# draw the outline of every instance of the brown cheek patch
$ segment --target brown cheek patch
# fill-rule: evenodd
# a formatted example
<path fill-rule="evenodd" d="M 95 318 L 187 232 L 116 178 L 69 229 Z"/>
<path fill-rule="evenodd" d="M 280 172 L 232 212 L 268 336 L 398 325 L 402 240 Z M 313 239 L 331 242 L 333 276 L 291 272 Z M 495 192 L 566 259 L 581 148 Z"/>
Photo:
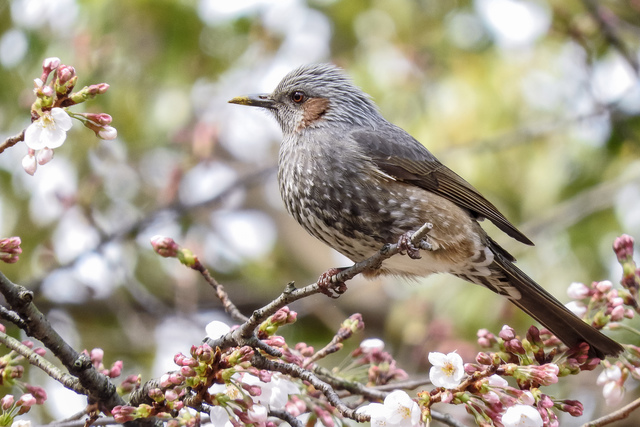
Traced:
<path fill-rule="evenodd" d="M 304 111 L 301 123 L 300 124 L 300 129 L 305 128 L 322 118 L 321 117 L 325 114 L 329 107 L 329 100 L 326 98 L 309 98 L 305 103 L 303 107 Z"/>

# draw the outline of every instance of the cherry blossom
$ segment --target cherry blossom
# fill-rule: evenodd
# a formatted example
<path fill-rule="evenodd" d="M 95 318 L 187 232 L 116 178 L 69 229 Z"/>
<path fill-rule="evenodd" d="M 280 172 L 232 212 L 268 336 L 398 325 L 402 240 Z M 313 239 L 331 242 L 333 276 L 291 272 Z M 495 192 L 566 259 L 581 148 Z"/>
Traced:
<path fill-rule="evenodd" d="M 453 388 L 457 387 L 460 383 L 465 374 L 462 359 L 458 354 L 454 352 L 446 354 L 435 352 L 430 352 L 428 358 L 429 362 L 433 365 L 430 370 L 429 374 L 429 378 L 435 387 Z"/>
<path fill-rule="evenodd" d="M 66 133 L 72 126 L 72 121 L 70 116 L 61 108 L 54 108 L 49 111 L 45 111 L 41 117 L 26 128 L 24 141 L 29 148 L 37 151 L 46 147 L 52 149 L 60 147 L 64 142 L 66 138 Z"/>

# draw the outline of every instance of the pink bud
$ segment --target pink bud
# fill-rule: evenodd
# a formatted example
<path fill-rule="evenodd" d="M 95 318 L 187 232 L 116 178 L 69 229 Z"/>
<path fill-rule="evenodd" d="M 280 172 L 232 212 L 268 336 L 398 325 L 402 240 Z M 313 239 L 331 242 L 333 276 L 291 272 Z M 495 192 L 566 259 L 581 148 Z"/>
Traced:
<path fill-rule="evenodd" d="M 610 281 L 606 280 L 604 281 L 598 282 L 596 285 L 596 289 L 602 293 L 605 294 L 609 292 L 612 288 L 612 284 Z"/>
<path fill-rule="evenodd" d="M 36 404 L 37 402 L 35 398 L 32 394 L 28 393 L 21 396 L 21 397 L 16 404 L 16 406 L 19 406 L 30 407 Z"/>
<path fill-rule="evenodd" d="M 176 257 L 178 251 L 180 247 L 172 238 L 156 235 L 151 238 L 151 244 L 155 252 L 164 257 Z"/>
<path fill-rule="evenodd" d="M 165 391 L 164 395 L 166 400 L 170 402 L 175 400 L 178 399 L 178 394 L 172 389 Z"/>
<path fill-rule="evenodd" d="M 49 70 L 49 72 L 59 67 L 60 63 L 60 59 L 56 57 L 49 57 L 51 58 L 46 58 L 43 62 L 43 70 Z"/>
<path fill-rule="evenodd" d="M 170 386 L 172 384 L 170 380 L 169 374 L 164 374 L 160 377 L 159 381 L 160 387 L 164 387 L 163 388 Z"/>
<path fill-rule="evenodd" d="M 499 334 L 499 337 L 506 341 L 514 339 L 516 337 L 514 329 L 507 325 L 504 325 L 501 330 Z"/>
<path fill-rule="evenodd" d="M 26 388 L 29 393 L 35 398 L 37 404 L 43 404 L 47 399 L 47 394 L 43 387 L 38 386 L 26 385 Z"/>
<path fill-rule="evenodd" d="M 618 321 L 623 319 L 624 318 L 625 310 L 623 306 L 621 305 L 617 305 L 619 306 L 614 307 L 612 311 L 611 312 L 611 320 L 614 321 Z"/>
<path fill-rule="evenodd" d="M 54 152 L 51 148 L 47 147 L 43 148 L 37 152 L 36 157 L 37 162 L 39 165 L 43 165 L 47 163 L 52 160 L 54 156 Z"/>
<path fill-rule="evenodd" d="M 573 299 L 581 299 L 585 298 L 590 295 L 591 290 L 586 286 L 582 283 L 575 282 L 571 283 L 567 291 L 568 296 Z"/>
<path fill-rule="evenodd" d="M 622 262 L 632 258 L 634 245 L 634 239 L 630 236 L 625 234 L 615 239 L 613 246 L 614 251 L 619 261 Z"/>
<path fill-rule="evenodd" d="M 52 88 L 49 86 L 44 86 L 41 91 L 42 95 L 48 97 L 52 97 L 54 93 Z"/>
<path fill-rule="evenodd" d="M 104 351 L 100 348 L 95 348 L 91 350 L 90 354 L 90 358 L 92 362 L 93 365 L 96 366 L 102 363 L 104 356 Z"/>
<path fill-rule="evenodd" d="M 122 372 L 123 366 L 123 361 L 119 360 L 115 362 L 114 363 L 109 371 L 108 376 L 111 378 L 115 378 L 120 376 Z"/>
<path fill-rule="evenodd" d="M 0 406 L 2 407 L 3 411 L 7 411 L 13 406 L 15 401 L 13 395 L 7 394 L 1 399 L 0 400 Z"/>
<path fill-rule="evenodd" d="M 192 377 L 196 376 L 196 371 L 192 368 L 188 366 L 182 366 L 180 370 L 180 374 L 185 377 Z"/>
<path fill-rule="evenodd" d="M 101 83 L 97 85 L 99 94 L 104 94 L 109 88 L 110 87 L 109 84 L 105 83 Z"/>
<path fill-rule="evenodd" d="M 103 113 L 99 113 L 94 116 L 94 121 L 99 124 L 104 126 L 109 124 L 112 122 L 112 118 L 109 114 Z"/>

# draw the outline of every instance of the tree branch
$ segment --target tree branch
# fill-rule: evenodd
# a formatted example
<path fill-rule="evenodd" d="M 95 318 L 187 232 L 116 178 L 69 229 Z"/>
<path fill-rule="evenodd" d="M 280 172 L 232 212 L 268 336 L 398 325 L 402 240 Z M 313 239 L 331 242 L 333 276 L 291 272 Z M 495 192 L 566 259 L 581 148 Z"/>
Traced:
<path fill-rule="evenodd" d="M 109 409 L 126 402 L 117 394 L 115 385 L 104 375 L 96 370 L 87 356 L 76 352 L 52 327 L 48 320 L 36 307 L 32 302 L 34 294 L 23 287 L 13 283 L 0 272 L 0 290 L 11 307 L 25 323 L 24 331 L 30 336 L 37 339 L 57 357 L 69 371 L 73 375 L 77 377 L 81 385 L 86 390 L 91 401 L 99 402 Z"/>
<path fill-rule="evenodd" d="M 628 418 L 631 412 L 632 412 L 640 407 L 640 398 L 639 398 L 625 406 L 607 415 L 592 421 L 586 423 L 581 427 L 598 427 L 613 423 L 613 422 Z"/>
<path fill-rule="evenodd" d="M 11 137 L 7 138 L 4 142 L 0 143 L 0 153 L 1 153 L 6 149 L 11 147 L 15 145 L 20 141 L 24 141 L 25 131 L 26 130 L 22 130 L 18 135 Z"/>
<path fill-rule="evenodd" d="M 31 364 L 39 368 L 46 373 L 52 378 L 59 382 L 65 387 L 79 394 L 89 395 L 89 392 L 81 386 L 77 378 L 62 372 L 52 364 L 16 339 L 0 331 L 0 342 L 9 348 L 15 351 L 26 359 Z"/>

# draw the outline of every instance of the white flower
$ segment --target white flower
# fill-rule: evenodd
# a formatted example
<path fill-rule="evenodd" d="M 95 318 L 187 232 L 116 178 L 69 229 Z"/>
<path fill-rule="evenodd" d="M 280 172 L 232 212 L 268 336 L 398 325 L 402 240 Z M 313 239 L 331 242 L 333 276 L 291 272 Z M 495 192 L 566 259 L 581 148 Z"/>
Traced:
<path fill-rule="evenodd" d="M 609 382 L 615 382 L 621 379 L 622 373 L 620 368 L 616 365 L 612 365 L 601 372 L 596 381 L 597 385 L 603 385 Z"/>
<path fill-rule="evenodd" d="M 458 386 L 464 376 L 464 371 L 462 358 L 456 352 L 445 354 L 437 352 L 431 352 L 428 356 L 429 362 L 433 365 L 430 370 L 429 377 L 433 385 L 437 387 L 454 388 Z"/>
<path fill-rule="evenodd" d="M 523 405 L 515 405 L 508 408 L 502 416 L 502 422 L 505 427 L 543 427 L 543 421 L 538 410 L 531 406 Z"/>
<path fill-rule="evenodd" d="M 612 365 L 601 372 L 596 381 L 597 385 L 603 385 L 603 395 L 608 406 L 615 406 L 619 404 L 624 396 L 625 390 L 621 382 L 622 374 L 621 369 L 616 365 Z"/>
<path fill-rule="evenodd" d="M 357 412 L 371 416 L 371 425 L 382 427 L 412 427 L 419 424 L 421 413 L 419 407 L 416 402 L 412 400 L 406 392 L 400 390 L 396 390 L 389 394 L 384 400 L 384 404 L 374 403 L 359 408 Z"/>
<path fill-rule="evenodd" d="M 625 391 L 624 387 L 617 382 L 607 382 L 603 388 L 603 396 L 608 406 L 617 406 L 622 400 L 624 396 Z"/>
<path fill-rule="evenodd" d="M 370 352 L 374 350 L 383 350 L 385 345 L 383 341 L 381 339 L 375 338 L 369 338 L 371 339 L 366 339 L 361 342 L 360 344 L 360 348 L 366 353 Z"/>
<path fill-rule="evenodd" d="M 272 409 L 276 410 L 280 410 L 284 408 L 288 400 L 288 396 L 292 394 L 298 394 L 301 392 L 294 383 L 286 379 L 281 375 L 276 373 L 271 377 L 271 381 L 267 383 L 262 381 L 258 377 L 248 374 L 244 374 L 242 378 L 242 382 L 250 386 L 258 386 L 261 390 L 261 394 L 258 396 L 253 396 L 254 402 L 267 406 Z"/>
<path fill-rule="evenodd" d="M 11 427 L 31 427 L 31 421 L 29 420 L 16 420 L 12 423 Z"/>
<path fill-rule="evenodd" d="M 231 330 L 229 326 L 223 322 L 219 321 L 211 321 L 205 328 L 206 336 L 213 340 L 220 338 L 225 335 Z"/>
<path fill-rule="evenodd" d="M 70 116 L 61 108 L 54 108 L 50 111 L 45 112 L 42 116 L 27 127 L 24 140 L 27 146 L 34 150 L 39 150 L 45 147 L 53 149 L 61 146 L 64 142 L 66 138 L 66 133 L 72 126 L 72 121 Z"/>

